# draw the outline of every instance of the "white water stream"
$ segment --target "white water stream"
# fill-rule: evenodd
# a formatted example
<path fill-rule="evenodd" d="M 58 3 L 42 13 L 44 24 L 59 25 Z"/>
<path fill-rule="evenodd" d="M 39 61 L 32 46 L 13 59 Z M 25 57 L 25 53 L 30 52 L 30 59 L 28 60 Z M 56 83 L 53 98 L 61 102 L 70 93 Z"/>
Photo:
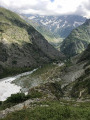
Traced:
<path fill-rule="evenodd" d="M 7 99 L 7 97 L 10 97 L 12 93 L 13 94 L 20 92 L 21 87 L 16 85 L 12 83 L 11 82 L 18 78 L 20 78 L 22 76 L 28 75 L 33 73 L 33 72 L 37 70 L 38 69 L 35 69 L 29 72 L 26 72 L 12 77 L 8 77 L 6 78 L 0 79 L 0 101 L 3 101 Z"/>

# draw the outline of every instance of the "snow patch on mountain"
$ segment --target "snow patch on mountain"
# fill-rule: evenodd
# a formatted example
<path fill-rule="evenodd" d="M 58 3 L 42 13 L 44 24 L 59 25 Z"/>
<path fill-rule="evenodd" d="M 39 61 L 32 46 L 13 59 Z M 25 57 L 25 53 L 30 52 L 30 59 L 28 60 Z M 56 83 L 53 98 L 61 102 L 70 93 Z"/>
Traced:
<path fill-rule="evenodd" d="M 34 21 L 39 24 L 44 26 L 53 33 L 55 34 L 53 35 L 58 35 L 60 37 L 65 38 L 69 35 L 72 30 L 82 24 L 86 21 L 86 18 L 82 17 L 83 16 L 73 15 L 67 15 L 55 16 L 51 16 L 37 15 L 31 15 L 27 14 L 29 15 L 23 15 L 29 17 L 29 19 L 33 20 Z"/>

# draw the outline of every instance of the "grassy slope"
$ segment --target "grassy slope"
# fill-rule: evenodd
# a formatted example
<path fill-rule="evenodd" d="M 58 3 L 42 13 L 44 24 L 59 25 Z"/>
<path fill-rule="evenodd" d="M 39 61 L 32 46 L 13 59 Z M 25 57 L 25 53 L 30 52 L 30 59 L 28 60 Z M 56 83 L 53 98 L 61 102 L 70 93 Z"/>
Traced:
<path fill-rule="evenodd" d="M 11 43 L 15 43 L 22 44 L 23 42 L 32 43 L 30 41 L 30 37 L 25 29 L 19 26 L 20 22 L 23 26 L 23 24 L 28 24 L 16 14 L 15 13 L 10 11 L 3 8 L 0 8 L 0 41 L 4 41 L 6 43 L 10 44 Z"/>
<path fill-rule="evenodd" d="M 27 76 L 22 77 L 14 81 L 14 83 L 18 85 L 18 84 L 22 86 L 24 88 L 32 88 L 33 86 L 37 86 L 41 84 L 41 85 L 46 83 L 49 82 L 54 82 L 58 80 L 57 78 L 60 76 L 60 71 L 63 69 L 64 65 L 62 68 L 57 65 L 49 64 L 45 64 L 47 65 L 44 65 L 32 74 Z M 23 84 L 20 84 L 21 83 Z"/>
<path fill-rule="evenodd" d="M 76 120 L 74 119 L 81 120 L 90 120 L 90 104 L 88 103 L 76 103 L 78 104 L 71 102 L 66 102 L 68 103 L 62 102 L 61 103 L 58 101 L 47 101 L 49 102 L 45 102 L 36 104 L 35 108 L 34 106 L 33 109 L 26 109 L 26 108 L 20 111 L 18 111 L 8 115 L 6 118 L 2 119 L 3 120 L 18 120 L 16 119 L 21 120 Z"/>
<path fill-rule="evenodd" d="M 65 39 L 61 46 L 61 51 L 68 56 L 73 56 L 79 53 L 80 53 L 85 50 L 85 49 L 90 42 L 90 24 L 87 24 L 87 20 L 86 23 L 85 23 L 72 31 L 69 36 Z"/>

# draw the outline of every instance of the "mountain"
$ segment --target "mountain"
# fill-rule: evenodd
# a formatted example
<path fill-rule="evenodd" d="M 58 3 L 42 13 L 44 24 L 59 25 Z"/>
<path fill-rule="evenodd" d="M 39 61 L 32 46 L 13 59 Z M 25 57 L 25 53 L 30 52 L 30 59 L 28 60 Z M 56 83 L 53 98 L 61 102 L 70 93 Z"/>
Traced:
<path fill-rule="evenodd" d="M 88 61 L 89 64 L 90 60 L 90 43 L 87 48 L 82 54 L 82 56 L 81 56 L 79 61 Z"/>
<path fill-rule="evenodd" d="M 35 71 L 31 74 L 23 76 L 14 80 L 12 84 L 14 83 L 19 86 L 21 86 L 21 93 L 13 94 L 4 101 L 0 101 L 0 120 L 15 120 L 19 118 L 19 120 L 24 120 L 29 118 L 35 120 L 50 120 L 48 119 L 54 120 L 58 120 L 59 118 L 65 120 L 70 119 L 68 120 L 73 120 L 77 119 L 77 120 L 81 119 L 89 120 L 90 118 L 90 44 L 88 47 L 83 53 L 72 58 L 71 61 L 66 61 L 63 65 L 62 63 L 56 64 L 56 63 L 44 65 L 40 67 Z M 28 90 L 28 94 L 26 95 L 22 92 L 26 92 L 27 88 Z"/>
<path fill-rule="evenodd" d="M 55 60 L 59 60 L 63 58 L 64 56 L 51 45 L 50 45 L 44 37 L 29 24 L 19 17 L 19 15 L 15 14 L 15 13 L 0 7 L 0 73 L 1 77 L 10 74 L 14 74 L 20 72 L 29 70 L 36 67 L 40 66 L 45 63 L 48 63 Z"/>
<path fill-rule="evenodd" d="M 83 16 L 73 15 L 68 15 L 54 16 L 56 15 L 52 16 L 37 15 L 25 14 L 21 14 L 21 15 L 23 18 L 24 19 L 28 22 L 39 32 L 47 39 L 49 43 L 53 45 L 53 46 L 59 50 L 60 50 L 60 47 L 61 43 L 65 37 L 66 38 L 69 35 L 72 30 L 85 22 L 86 18 L 82 17 Z"/>
<path fill-rule="evenodd" d="M 90 99 L 90 43 L 87 48 L 82 54 L 79 59 L 78 63 L 84 64 L 85 63 L 86 63 L 83 68 L 84 68 L 84 72 L 75 82 L 72 88 L 71 95 L 74 97 L 79 98 L 77 97 L 84 99 Z"/>
<path fill-rule="evenodd" d="M 90 42 L 90 19 L 87 19 L 89 20 L 85 20 L 87 21 L 82 25 L 73 30 L 72 31 L 68 37 L 62 42 L 61 48 L 60 48 L 63 53 L 69 57 L 74 56 L 80 53 L 85 50 Z"/>
<path fill-rule="evenodd" d="M 44 26 L 45 27 L 53 33 L 54 33 L 54 34 L 58 39 L 58 37 L 61 38 L 65 38 L 69 35 L 72 30 L 73 29 L 77 27 L 85 22 L 86 18 L 82 17 L 83 16 L 73 15 L 68 15 L 54 16 L 50 16 L 38 15 L 24 14 L 22 15 L 25 16 L 29 18 L 29 19 L 34 21 L 39 24 Z"/>
<path fill-rule="evenodd" d="M 40 24 L 35 21 L 31 20 L 24 16 L 19 15 L 23 18 L 23 19 L 31 25 L 40 33 L 45 37 L 45 39 L 57 49 L 60 50 L 60 43 L 62 42 L 62 38 L 57 38 L 57 36 L 55 35 L 53 35 L 55 34 L 48 29 L 48 28 L 43 25 Z"/>
<path fill-rule="evenodd" d="M 10 97 L 8 97 L 6 101 L 2 102 L 0 100 L 0 120 L 15 120 L 19 118 L 19 120 L 24 120 L 29 118 L 35 120 L 50 120 L 48 119 L 55 120 L 59 120 L 59 118 L 65 120 L 76 120 L 74 119 L 80 120 L 84 120 L 82 119 L 89 120 L 90 118 L 90 63 L 87 67 L 85 63 L 90 62 L 90 44 L 87 49 L 81 55 L 73 57 L 72 60 L 72 64 L 67 65 L 67 62 L 66 64 L 61 66 L 57 64 L 49 64 L 45 66 L 43 66 L 38 69 L 30 75 L 23 76 L 19 78 L 15 81 L 14 82 L 22 87 L 23 91 L 29 88 L 28 95 L 26 95 L 23 93 L 12 94 Z M 76 63 L 74 62 L 76 58 L 77 61 L 84 57 L 84 55 L 86 55 L 87 53 L 87 55 L 86 59 L 82 59 L 82 60 Z"/>

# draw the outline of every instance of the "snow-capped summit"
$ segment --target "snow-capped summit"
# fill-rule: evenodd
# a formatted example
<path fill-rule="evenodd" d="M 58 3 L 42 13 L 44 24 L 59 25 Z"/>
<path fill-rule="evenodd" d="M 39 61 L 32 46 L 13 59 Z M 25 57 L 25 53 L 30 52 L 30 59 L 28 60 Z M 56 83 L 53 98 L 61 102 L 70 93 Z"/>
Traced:
<path fill-rule="evenodd" d="M 66 38 L 70 33 L 72 30 L 85 22 L 86 18 L 82 17 L 83 16 L 73 15 L 69 15 L 55 16 L 51 16 L 37 15 L 26 14 L 26 15 L 24 13 L 24 16 L 27 16 L 30 20 L 32 20 L 41 25 L 45 26 L 47 28 L 57 36 L 57 35 L 62 38 Z"/>

